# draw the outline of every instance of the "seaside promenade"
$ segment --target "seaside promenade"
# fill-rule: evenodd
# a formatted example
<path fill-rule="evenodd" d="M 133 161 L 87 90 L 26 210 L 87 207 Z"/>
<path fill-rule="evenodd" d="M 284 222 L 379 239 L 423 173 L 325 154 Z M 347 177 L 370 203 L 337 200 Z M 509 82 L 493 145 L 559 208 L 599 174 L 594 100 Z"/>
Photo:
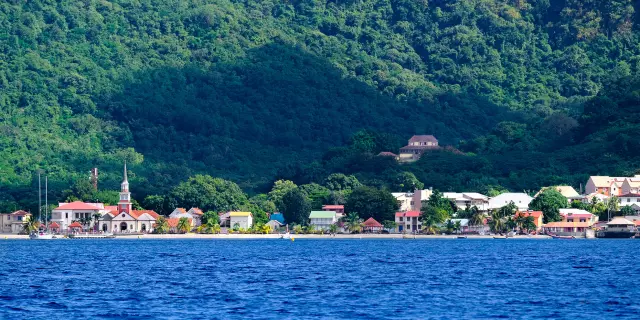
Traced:
<path fill-rule="evenodd" d="M 115 240 L 141 240 L 164 239 L 182 240 L 189 239 L 248 240 L 255 239 L 280 239 L 282 234 L 204 234 L 188 233 L 186 234 L 172 234 L 116 235 Z M 291 234 L 292 239 L 351 239 L 355 240 L 366 239 L 396 239 L 400 240 L 429 239 L 458 239 L 456 235 L 434 235 L 386 234 L 339 234 L 333 235 L 297 234 Z M 0 240 L 21 240 L 29 239 L 28 235 L 4 234 L 0 234 Z M 535 235 L 527 236 L 517 235 L 507 240 L 518 239 L 551 239 L 551 237 L 544 235 Z M 468 235 L 466 240 L 473 239 L 493 239 L 494 235 Z M 65 241 L 70 239 L 61 239 Z"/>

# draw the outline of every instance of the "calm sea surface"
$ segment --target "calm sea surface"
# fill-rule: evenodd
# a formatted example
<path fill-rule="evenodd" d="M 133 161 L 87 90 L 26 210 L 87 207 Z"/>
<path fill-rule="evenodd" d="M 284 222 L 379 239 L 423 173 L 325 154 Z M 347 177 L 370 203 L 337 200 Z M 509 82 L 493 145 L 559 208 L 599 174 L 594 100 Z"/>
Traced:
<path fill-rule="evenodd" d="M 303 240 L 117 240 L 0 241 L 0 319 L 82 319 L 105 318 L 132 319 L 312 319 L 391 318 L 395 319 L 512 318 L 601 319 L 605 318 L 640 319 L 640 269 L 638 261 L 640 240 Z"/>

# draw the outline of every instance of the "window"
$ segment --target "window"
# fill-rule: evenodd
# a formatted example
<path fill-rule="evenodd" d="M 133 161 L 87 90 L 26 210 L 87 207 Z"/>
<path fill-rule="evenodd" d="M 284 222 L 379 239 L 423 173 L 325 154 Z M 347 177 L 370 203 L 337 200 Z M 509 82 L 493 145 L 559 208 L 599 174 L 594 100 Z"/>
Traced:
<path fill-rule="evenodd" d="M 399 222 L 402 222 L 403 221 L 403 217 L 399 217 Z"/>
<path fill-rule="evenodd" d="M 78 219 L 79 219 L 79 213 L 75 213 L 75 218 Z"/>
<path fill-rule="evenodd" d="M 625 199 L 628 201 L 626 202 L 630 202 L 631 199 L 629 198 Z"/>
<path fill-rule="evenodd" d="M 574 222 L 574 220 L 572 219 L 568 219 L 567 222 Z"/>
<path fill-rule="evenodd" d="M 68 212 L 65 213 L 65 218 L 68 219 Z"/>
<path fill-rule="evenodd" d="M 586 219 L 580 219 L 580 222 L 586 222 Z"/>

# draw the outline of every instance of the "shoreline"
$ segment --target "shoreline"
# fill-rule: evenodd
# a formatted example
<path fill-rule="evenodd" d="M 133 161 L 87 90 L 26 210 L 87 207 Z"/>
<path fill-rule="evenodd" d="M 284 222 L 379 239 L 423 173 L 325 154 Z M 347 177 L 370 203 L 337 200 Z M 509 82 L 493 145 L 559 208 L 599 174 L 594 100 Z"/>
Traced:
<path fill-rule="evenodd" d="M 467 239 L 457 239 L 458 235 L 417 235 L 387 234 L 339 234 L 333 235 L 291 234 L 291 238 L 296 239 L 350 239 L 354 240 L 367 239 L 389 239 L 408 240 L 431 239 L 471 240 L 476 239 L 493 239 L 494 235 L 467 235 Z M 188 233 L 186 234 L 172 234 L 116 235 L 115 240 L 141 240 L 164 239 L 178 240 L 193 239 L 243 240 L 249 240 L 270 239 L 279 240 L 282 234 L 204 234 Z M 29 240 L 29 235 L 5 234 L 0 234 L 0 240 Z M 518 235 L 507 239 L 533 239 L 540 240 L 553 239 L 545 235 L 536 235 L 528 236 Z"/>

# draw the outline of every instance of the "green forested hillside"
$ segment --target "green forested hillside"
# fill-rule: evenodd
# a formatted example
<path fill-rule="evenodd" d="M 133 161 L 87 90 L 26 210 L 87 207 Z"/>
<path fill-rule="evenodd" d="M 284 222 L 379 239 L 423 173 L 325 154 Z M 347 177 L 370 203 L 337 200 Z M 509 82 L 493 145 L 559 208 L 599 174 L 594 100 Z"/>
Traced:
<path fill-rule="evenodd" d="M 56 200 L 76 181 L 86 180 L 91 166 L 101 169 L 101 188 L 114 189 L 119 181 L 123 159 L 132 165 L 132 187 L 137 196 L 163 193 L 194 174 L 205 173 L 234 180 L 245 190 L 265 190 L 277 176 L 303 181 L 320 181 L 333 172 L 354 173 L 368 184 L 391 187 L 399 173 L 411 170 L 423 183 L 448 188 L 536 188 L 546 183 L 578 183 L 587 175 L 635 171 L 637 154 L 635 77 L 640 69 L 637 3 L 631 0 L 598 1 L 560 0 L 332 0 L 251 1 L 215 0 L 87 0 L 79 1 L 13 0 L 0 3 L 0 210 L 32 205 L 34 198 L 34 174 L 39 168 L 48 173 Z M 412 134 L 432 134 L 463 152 L 440 152 L 413 165 L 401 167 L 366 154 L 381 150 L 398 148 Z M 377 143 L 361 147 L 373 135 Z M 370 133 L 350 138 L 364 128 Z"/>

